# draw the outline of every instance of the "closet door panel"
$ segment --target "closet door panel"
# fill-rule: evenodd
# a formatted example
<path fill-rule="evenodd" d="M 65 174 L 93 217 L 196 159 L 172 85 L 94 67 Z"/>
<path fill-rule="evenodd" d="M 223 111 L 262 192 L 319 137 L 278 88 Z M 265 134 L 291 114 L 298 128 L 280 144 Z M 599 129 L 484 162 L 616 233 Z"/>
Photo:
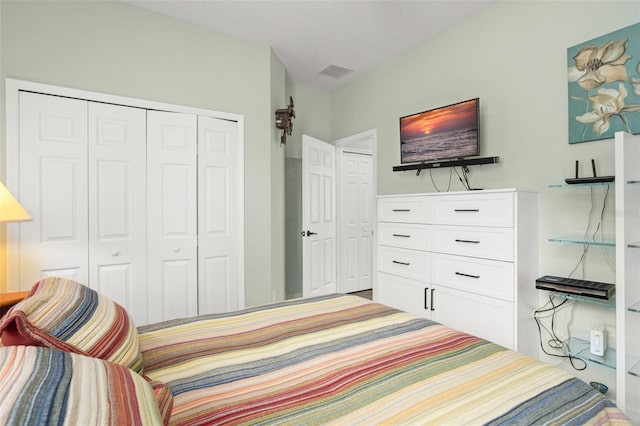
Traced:
<path fill-rule="evenodd" d="M 197 302 L 194 295 L 187 293 L 188 288 L 181 285 L 181 283 L 191 283 L 193 279 L 195 265 L 191 259 L 180 259 L 172 260 L 164 259 L 161 264 L 161 273 L 162 287 L 154 291 L 161 292 L 162 300 L 160 301 L 161 305 L 153 307 L 162 311 L 163 315 L 163 320 L 188 317 L 193 316 L 197 314 Z M 192 291 L 197 289 L 191 288 Z"/>
<path fill-rule="evenodd" d="M 236 122 L 203 116 L 198 116 L 198 174 L 199 180 L 198 193 L 199 247 L 199 305 L 200 313 L 224 312 L 239 309 L 239 285 L 237 273 L 238 265 L 238 247 L 237 238 L 239 225 L 237 216 L 238 194 L 237 170 L 238 164 L 237 132 L 238 127 Z"/>
<path fill-rule="evenodd" d="M 147 111 L 147 221 L 148 243 L 149 322 L 154 322 L 198 314 L 197 251 L 197 203 L 196 199 L 197 171 L 196 116 L 192 115 L 157 111 Z"/>
<path fill-rule="evenodd" d="M 20 288 L 29 289 L 41 277 L 56 275 L 87 283 L 88 275 L 87 227 L 88 220 L 87 203 L 87 102 L 78 100 L 21 91 L 19 95 L 19 142 L 20 146 L 19 183 L 20 201 L 34 220 L 20 224 Z"/>
<path fill-rule="evenodd" d="M 90 286 L 119 303 L 130 313 L 136 325 L 147 324 L 147 317 L 146 218 L 146 110 L 137 108 L 89 102 L 89 147 L 88 151 L 89 189 L 89 278 Z"/>

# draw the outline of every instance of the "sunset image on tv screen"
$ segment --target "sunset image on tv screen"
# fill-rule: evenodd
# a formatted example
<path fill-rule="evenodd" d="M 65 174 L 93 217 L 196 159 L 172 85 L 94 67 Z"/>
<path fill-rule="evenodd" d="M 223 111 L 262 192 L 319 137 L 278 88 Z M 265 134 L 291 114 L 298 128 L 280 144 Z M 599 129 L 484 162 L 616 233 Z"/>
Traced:
<path fill-rule="evenodd" d="M 400 118 L 401 147 L 401 163 L 418 162 L 445 159 L 461 158 L 478 155 L 478 98 L 467 101 Z"/>

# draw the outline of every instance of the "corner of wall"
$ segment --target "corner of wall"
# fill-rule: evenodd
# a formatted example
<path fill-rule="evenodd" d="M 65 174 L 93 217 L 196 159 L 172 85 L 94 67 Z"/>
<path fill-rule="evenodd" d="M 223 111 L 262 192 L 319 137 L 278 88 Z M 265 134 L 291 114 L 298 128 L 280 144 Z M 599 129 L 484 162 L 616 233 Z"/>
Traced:
<path fill-rule="evenodd" d="M 305 134 L 324 141 L 331 141 L 330 102 L 330 94 L 317 89 L 302 85 L 291 81 L 287 81 L 286 93 L 287 99 L 291 96 L 294 100 L 296 115 L 294 122 L 292 136 L 287 139 L 286 156 L 292 158 L 302 158 L 302 135 Z"/>
<path fill-rule="evenodd" d="M 5 120 L 5 71 L 3 66 L 4 60 L 2 53 L 4 49 L 2 49 L 2 41 L 6 39 L 2 34 L 2 15 L 3 3 L 0 1 L 0 129 L 1 129 L 6 129 Z M 6 248 L 7 242 L 6 229 L 6 225 L 2 224 L 0 227 L 0 292 L 7 292 L 7 255 Z M 0 152 L 6 153 L 6 134 L 4 130 L 0 135 Z M 5 182 L 6 178 L 6 172 L 5 163 L 0 160 L 0 180 Z"/>
<path fill-rule="evenodd" d="M 286 147 L 281 144 L 281 130 L 275 127 L 275 110 L 288 106 L 288 99 L 286 95 L 286 85 L 285 68 L 271 48 L 270 73 L 270 82 L 271 116 L 269 117 L 271 129 L 271 157 L 270 161 L 271 167 L 271 257 L 270 267 L 271 269 L 270 290 L 267 301 L 277 301 L 285 298 L 285 217 L 285 153 Z"/>

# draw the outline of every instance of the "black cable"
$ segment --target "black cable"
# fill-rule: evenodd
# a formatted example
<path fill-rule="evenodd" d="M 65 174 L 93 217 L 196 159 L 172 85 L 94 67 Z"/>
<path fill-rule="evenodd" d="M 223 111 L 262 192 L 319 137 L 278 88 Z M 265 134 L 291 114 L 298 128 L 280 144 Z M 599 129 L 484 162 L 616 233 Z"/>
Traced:
<path fill-rule="evenodd" d="M 467 165 L 462 165 L 464 166 L 461 166 L 463 172 L 463 176 L 465 181 L 467 190 L 471 190 L 471 186 L 469 182 L 468 176 L 470 172 L 470 171 Z"/>
<path fill-rule="evenodd" d="M 541 349 L 548 356 L 568 359 L 571 365 L 574 369 L 579 371 L 587 369 L 587 363 L 582 359 L 571 354 L 571 353 L 566 342 L 558 337 L 555 331 L 555 316 L 559 307 L 563 306 L 569 299 L 564 299 L 560 304 L 556 305 L 553 301 L 553 293 L 549 293 L 549 301 L 542 308 L 535 310 L 533 316 L 537 326 L 539 334 L 539 341 Z M 547 341 L 547 345 L 554 350 L 565 350 L 566 354 L 561 355 L 548 352 L 544 346 L 542 329 L 543 329 L 552 337 Z M 545 312 L 552 312 L 551 319 L 551 330 L 545 327 L 538 315 Z M 583 366 L 577 366 L 575 361 L 580 361 Z M 551 303 L 551 308 L 544 308 Z"/>
<path fill-rule="evenodd" d="M 441 192 L 441 191 L 437 186 L 434 180 L 432 173 L 432 168 L 429 169 L 429 170 L 431 181 L 433 185 L 437 192 Z M 446 192 L 448 192 L 449 191 L 451 187 L 452 177 L 452 173 L 451 169 L 453 168 L 450 168 L 450 172 L 448 186 Z"/>
<path fill-rule="evenodd" d="M 610 187 L 610 186 L 607 185 L 603 201 L 602 209 L 601 209 L 599 221 L 595 230 L 592 235 L 592 240 L 596 241 L 595 240 L 595 238 L 601 227 L 604 217 L 605 209 Z"/>
<path fill-rule="evenodd" d="M 455 167 L 453 168 L 459 180 L 463 186 L 466 190 L 470 190 L 470 186 L 468 182 L 468 179 L 465 172 L 465 168 L 468 172 L 468 168 L 466 166 L 462 166 L 461 169 L 463 174 L 462 178 Z"/>
<path fill-rule="evenodd" d="M 606 187 L 606 191 L 603 198 L 602 208 L 600 212 L 600 217 L 595 230 L 591 235 L 591 239 L 595 241 L 596 236 L 600 229 L 603 221 L 610 187 L 608 184 Z M 585 243 L 580 257 L 578 261 L 568 276 L 570 279 L 579 266 L 583 263 L 590 248 L 590 244 Z M 590 226 L 591 228 L 591 218 L 594 207 L 594 196 L 593 187 L 591 187 L 590 190 L 591 191 L 590 196 L 591 205 L 588 218 L 588 222 L 587 226 L 585 230 L 585 240 L 587 239 Z"/>

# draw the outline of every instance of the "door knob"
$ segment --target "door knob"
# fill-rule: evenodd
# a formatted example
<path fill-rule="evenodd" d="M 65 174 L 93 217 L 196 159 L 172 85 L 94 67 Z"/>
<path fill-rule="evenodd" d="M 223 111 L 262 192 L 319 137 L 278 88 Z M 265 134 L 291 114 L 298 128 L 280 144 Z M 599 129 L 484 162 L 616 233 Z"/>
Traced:
<path fill-rule="evenodd" d="M 301 234 L 303 237 L 306 236 L 317 235 L 317 233 L 307 230 L 306 232 L 304 231 L 301 232 Z"/>

